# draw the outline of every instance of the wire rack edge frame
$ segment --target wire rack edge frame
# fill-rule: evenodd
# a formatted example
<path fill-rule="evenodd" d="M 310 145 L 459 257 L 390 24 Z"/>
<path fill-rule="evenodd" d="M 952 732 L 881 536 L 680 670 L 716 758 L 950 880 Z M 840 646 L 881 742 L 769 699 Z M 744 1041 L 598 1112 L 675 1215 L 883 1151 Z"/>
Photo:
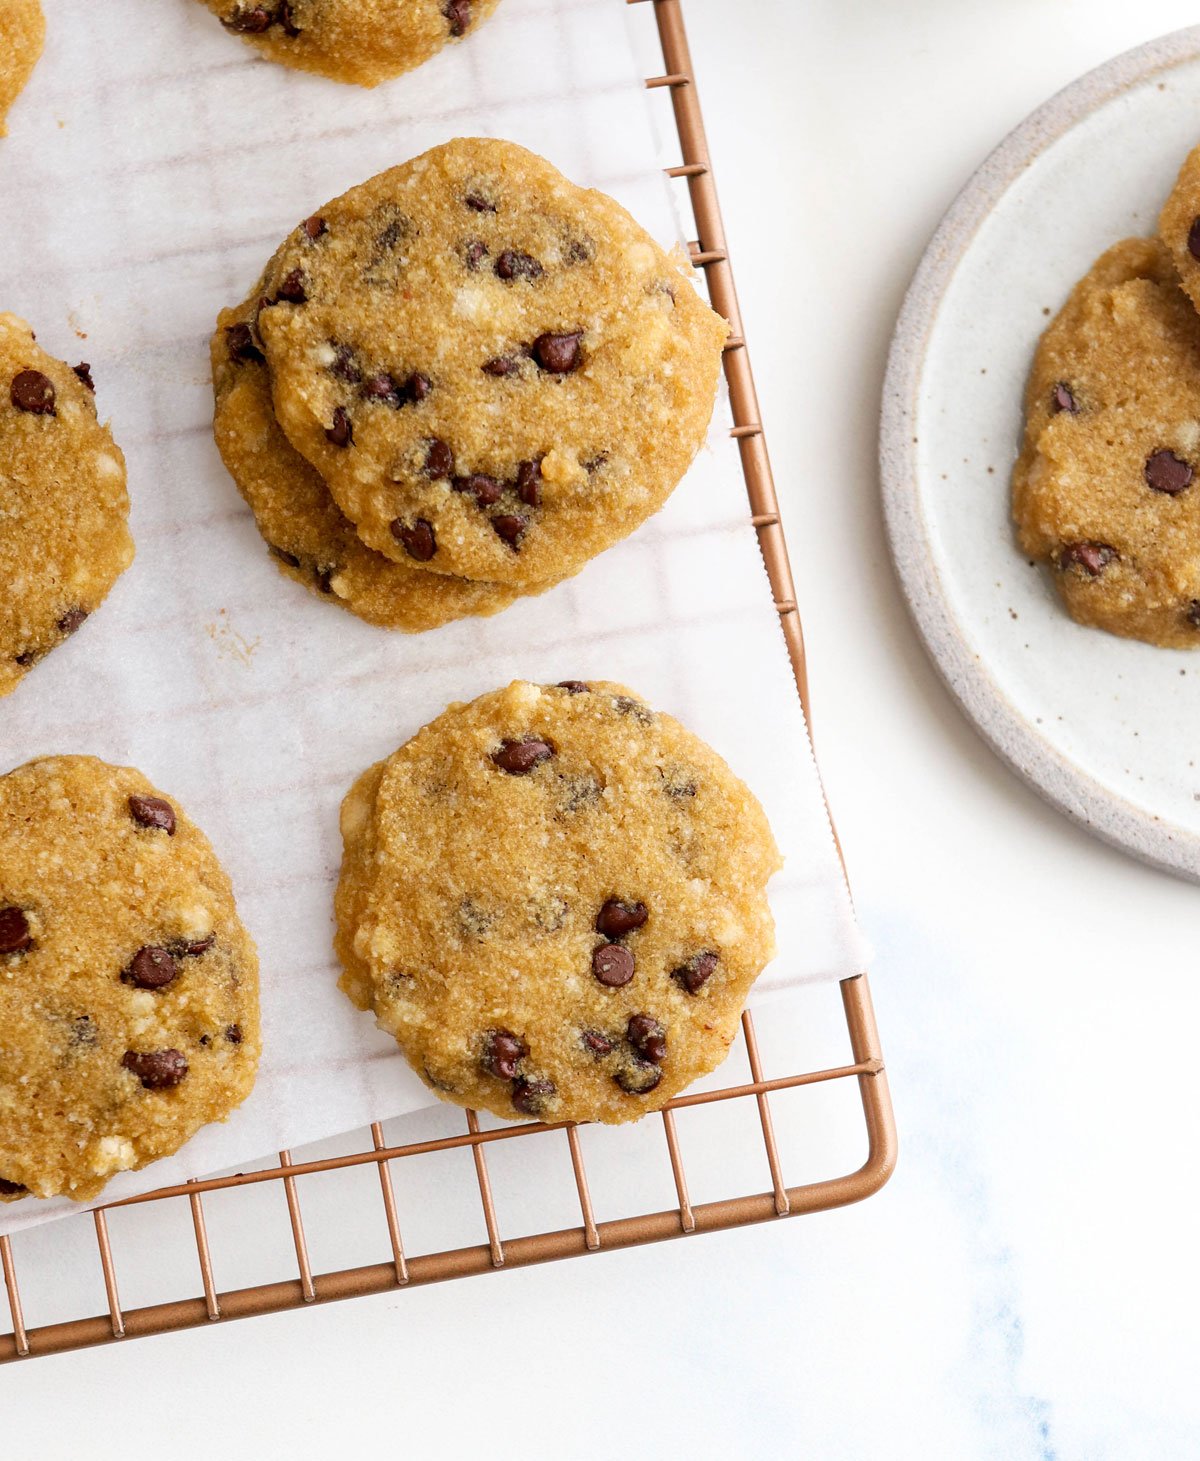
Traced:
<path fill-rule="evenodd" d="M 865 973 L 842 981 L 841 995 L 853 1060 L 849 1065 L 766 1080 L 761 1069 L 753 1019 L 746 1011 L 742 1027 L 753 1081 L 743 1085 L 677 1097 L 661 1114 L 679 1206 L 672 1209 L 596 1223 L 576 1128 L 570 1124 L 531 1123 L 481 1131 L 475 1113 L 468 1112 L 466 1134 L 388 1149 L 380 1122 L 372 1125 L 373 1150 L 299 1164 L 284 1150 L 275 1168 L 165 1188 L 111 1205 L 117 1207 L 186 1196 L 189 1200 L 203 1295 L 123 1311 L 104 1207 L 92 1213 L 108 1308 L 105 1314 L 30 1329 L 25 1323 L 11 1239 L 0 1236 L 0 1257 L 13 1329 L 0 1337 L 0 1363 L 385 1291 L 730 1228 L 847 1205 L 868 1198 L 886 1183 L 896 1164 L 897 1141 L 882 1053 Z M 666 71 L 646 81 L 648 89 L 669 88 L 683 160 L 668 176 L 686 179 L 699 237 L 691 247 L 692 262 L 704 271 L 713 306 L 730 322 L 725 368 L 748 497 L 806 720 L 811 721 L 802 627 L 724 232 L 682 14 L 682 0 L 625 0 L 654 6 Z M 857 1080 L 868 1142 L 865 1163 L 848 1175 L 787 1188 L 769 1107 L 769 1093 L 842 1078 Z M 297 1264 L 296 1278 L 218 1294 L 205 1224 L 203 1193 L 267 1181 L 283 1182 Z M 405 1257 L 389 1163 L 404 1157 L 465 1146 L 472 1150 L 488 1242 L 467 1248 Z M 377 1165 L 392 1261 L 313 1276 L 295 1179 L 301 1175 L 368 1163 Z M 566 1132 L 582 1218 L 581 1226 L 511 1239 L 501 1238 L 486 1162 L 486 1144 L 549 1130 Z M 751 1096 L 757 1104 L 772 1189 L 758 1194 L 692 1205 L 675 1129 L 674 1110 Z"/>

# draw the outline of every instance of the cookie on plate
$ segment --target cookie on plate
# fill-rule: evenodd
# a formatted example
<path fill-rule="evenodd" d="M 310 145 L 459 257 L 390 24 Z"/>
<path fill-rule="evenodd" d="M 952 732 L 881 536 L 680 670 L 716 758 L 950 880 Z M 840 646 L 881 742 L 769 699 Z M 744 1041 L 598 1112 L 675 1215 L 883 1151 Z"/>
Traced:
<path fill-rule="evenodd" d="M 309 218 L 282 246 L 269 269 L 258 325 L 271 374 L 276 417 L 289 440 L 316 468 L 365 543 L 391 559 L 477 580 L 525 585 L 560 579 L 627 534 L 663 505 L 703 442 L 715 399 L 727 324 L 697 296 L 685 257 L 665 254 L 619 205 L 603 194 L 574 187 L 546 161 L 508 142 L 460 138 L 356 187 Z"/>
<path fill-rule="evenodd" d="M 88 366 L 71 368 L 47 355 L 36 343 L 30 326 L 12 314 L 0 314 L 0 583 L 0 697 L 12 691 L 29 668 L 77 630 L 102 601 L 135 556 L 127 522 L 129 508 L 124 457 L 97 416 Z"/>
<path fill-rule="evenodd" d="M 1196 307 L 1200 310 L 1200 147 L 1196 147 L 1187 157 L 1159 218 L 1159 236 L 1168 249 L 1184 289 Z"/>
<path fill-rule="evenodd" d="M 0 137 L 6 136 L 6 118 L 9 109 L 24 87 L 42 53 L 44 43 L 45 21 L 39 0 L 0 0 Z"/>
<path fill-rule="evenodd" d="M 421 1079 L 447 1100 L 507 1117 L 625 1122 L 657 1109 L 724 1058 L 735 1036 L 749 988 L 774 952 L 774 929 L 765 889 L 781 861 L 764 813 L 748 789 L 703 741 L 617 684 L 572 682 L 544 687 L 520 681 L 465 705 L 453 705 L 393 755 L 362 775 L 343 803 L 344 862 L 335 905 L 344 991 L 394 1037 Z"/>
<path fill-rule="evenodd" d="M 1040 341 L 1027 390 L 1025 440 L 1013 476 L 1013 508 L 1021 546 L 1030 557 L 1047 562 L 1071 615 L 1081 623 L 1163 646 L 1200 648 L 1200 327 L 1200 319 L 1180 286 L 1166 248 L 1156 240 L 1130 239 L 1107 251 L 1077 286 Z"/>
<path fill-rule="evenodd" d="M 33 761 L 0 778 L 0 1200 L 62 1195 L 89 1200 L 118 1172 L 135 1169 L 177 1150 L 205 1123 L 223 1119 L 250 1093 L 260 1052 L 257 957 L 238 916 L 230 883 L 202 832 L 140 773 L 84 756 L 54 756 Z"/>
<path fill-rule="evenodd" d="M 221 313 L 211 347 L 215 400 L 214 431 L 220 453 L 282 573 L 373 624 L 417 633 L 465 616 L 492 614 L 510 604 L 516 595 L 512 588 L 427 573 L 386 558 L 366 547 L 333 501 L 322 479 L 285 439 L 274 417 L 268 374 L 254 329 L 260 292 L 257 288 L 244 305 Z"/>
<path fill-rule="evenodd" d="M 271 60 L 345 82 L 369 87 L 421 65 L 447 44 L 470 34 L 494 9 L 499 0 L 261 0 L 201 0 L 229 30 L 247 40 Z"/>

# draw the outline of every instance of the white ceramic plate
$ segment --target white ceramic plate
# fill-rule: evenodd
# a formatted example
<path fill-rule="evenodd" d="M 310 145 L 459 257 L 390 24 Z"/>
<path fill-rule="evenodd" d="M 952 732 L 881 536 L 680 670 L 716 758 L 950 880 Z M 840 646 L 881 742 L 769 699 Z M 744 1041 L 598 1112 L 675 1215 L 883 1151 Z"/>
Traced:
<path fill-rule="evenodd" d="M 1009 513 L 1009 476 L 1022 426 L 1022 392 L 1038 336 L 1076 281 L 1107 246 L 1128 235 L 1150 233 L 1183 158 L 1200 139 L 1200 31 L 1199 26 L 1149 44 L 1085 76 L 1036 112 L 994 152 L 953 205 L 928 248 L 906 299 L 892 347 L 883 402 L 881 457 L 885 509 L 892 552 L 906 597 L 931 656 L 965 711 L 996 751 L 1055 805 L 1105 839 L 1147 860 L 1200 882 L 1200 653 L 1163 650 L 1077 626 L 1065 615 L 1044 570 L 1031 568 L 1015 544 Z"/>

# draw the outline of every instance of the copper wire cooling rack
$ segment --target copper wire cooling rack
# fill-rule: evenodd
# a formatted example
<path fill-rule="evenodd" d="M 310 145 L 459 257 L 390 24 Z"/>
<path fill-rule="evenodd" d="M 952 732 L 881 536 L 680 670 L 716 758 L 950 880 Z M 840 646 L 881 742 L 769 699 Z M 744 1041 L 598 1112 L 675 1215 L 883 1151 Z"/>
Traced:
<path fill-rule="evenodd" d="M 13 1328 L 0 1336 L 0 1362 L 331 1301 L 819 1211 L 861 1200 L 878 1190 L 890 1176 L 896 1157 L 895 1128 L 866 975 L 842 980 L 840 993 L 853 1063 L 766 1078 L 752 1015 L 742 1016 L 749 1082 L 683 1094 L 660 1114 L 677 1202 L 668 1209 L 597 1222 L 578 1128 L 568 1124 L 527 1123 L 482 1130 L 474 1112 L 467 1112 L 465 1133 L 388 1147 L 381 1123 L 371 1126 L 371 1147 L 301 1163 L 282 1151 L 277 1166 L 160 1190 L 91 1213 L 108 1312 L 38 1327 L 26 1323 L 14 1242 L 0 1237 L 0 1253 Z M 685 180 L 698 235 L 691 247 L 693 262 L 704 272 L 713 306 L 731 322 L 725 366 L 748 497 L 806 718 L 810 712 L 804 649 L 789 562 L 706 142 L 680 0 L 625 0 L 652 5 L 666 69 L 646 82 L 648 88 L 669 90 L 683 161 L 667 170 L 670 177 Z M 785 1180 L 786 1155 L 775 1133 L 770 1095 L 829 1082 L 857 1082 L 867 1140 L 866 1161 L 850 1174 L 788 1187 Z M 274 1183 L 283 1187 L 297 1276 L 221 1293 L 205 1218 L 205 1194 Z M 394 1178 L 414 1158 L 461 1148 L 471 1151 L 487 1240 L 477 1245 L 406 1255 Z M 107 1212 L 142 1204 L 156 1204 L 160 1224 L 185 1200 L 189 1207 L 201 1292 L 190 1283 L 185 1297 L 125 1310 Z M 693 1205 L 674 1113 L 684 1109 L 754 1102 L 770 1189 Z M 364 1166 L 377 1169 L 379 1238 L 385 1262 L 314 1274 L 302 1216 L 298 1178 Z M 500 1142 L 528 1142 L 565 1141 L 578 1199 L 579 1225 L 505 1238 L 492 1188 L 487 1149 Z M 83 1216 L 54 1225 L 78 1232 Z"/>

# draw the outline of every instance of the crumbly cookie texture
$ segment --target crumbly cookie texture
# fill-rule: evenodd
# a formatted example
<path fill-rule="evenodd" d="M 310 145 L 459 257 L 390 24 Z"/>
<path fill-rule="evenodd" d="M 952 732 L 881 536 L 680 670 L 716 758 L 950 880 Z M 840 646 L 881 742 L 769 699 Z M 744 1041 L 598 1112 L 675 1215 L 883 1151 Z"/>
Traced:
<path fill-rule="evenodd" d="M 257 959 L 253 944 L 237 915 L 231 885 L 208 842 L 176 803 L 138 772 L 81 755 L 37 759 L 0 778 L 0 1200 L 57 1196 L 90 1200 L 116 1172 L 135 1169 L 177 1150 L 202 1124 L 224 1119 L 251 1091 L 260 1051 Z"/>
<path fill-rule="evenodd" d="M 774 953 L 774 928 L 765 890 L 781 859 L 760 805 L 715 752 L 670 717 L 653 711 L 622 685 L 597 682 L 542 686 L 520 681 L 465 705 L 453 705 L 392 756 L 362 774 L 341 809 L 345 856 L 336 901 L 337 945 L 346 993 L 396 1039 L 416 1072 L 442 1098 L 513 1119 L 629 1121 L 657 1108 L 725 1058 L 751 985 Z"/>
<path fill-rule="evenodd" d="M 39 0 L 0 0 L 0 137 L 6 136 L 6 119 L 9 109 L 24 87 L 42 53 L 44 43 L 45 21 Z"/>
<path fill-rule="evenodd" d="M 258 288 L 242 306 L 221 313 L 211 347 L 215 402 L 214 430 L 218 448 L 280 570 L 315 593 L 374 624 L 416 633 L 468 615 L 489 615 L 507 606 L 516 596 L 513 588 L 421 572 L 408 564 L 394 562 L 366 547 L 333 501 L 321 477 L 290 445 L 275 420 L 267 368 L 253 327 L 261 292 Z"/>
<path fill-rule="evenodd" d="M 1040 342 L 1027 390 L 1025 440 L 1013 476 L 1013 508 L 1021 546 L 1029 556 L 1048 563 L 1071 616 L 1084 624 L 1167 647 L 1200 648 L 1200 318 L 1181 289 L 1167 249 L 1156 240 L 1130 239 L 1107 251 L 1078 285 Z"/>
<path fill-rule="evenodd" d="M 1195 306 L 1200 310 L 1200 147 L 1196 147 L 1187 157 L 1159 218 L 1159 237 L 1168 249 L 1183 287 Z"/>
<path fill-rule="evenodd" d="M 294 447 L 314 465 L 365 543 L 391 559 L 478 580 L 526 585 L 560 579 L 627 534 L 662 505 L 699 450 L 712 412 L 727 326 L 697 295 L 685 257 L 667 254 L 610 197 L 574 186 L 538 156 L 503 141 L 459 138 L 356 187 L 306 220 L 284 244 L 270 267 L 258 325 L 270 369 L 277 420 Z"/>
<path fill-rule="evenodd" d="M 10 314 L 0 314 L 0 584 L 0 696 L 10 693 L 33 665 L 78 629 L 101 602 L 135 556 L 127 522 L 129 509 L 124 458 L 106 426 L 98 422 L 88 366 L 69 367 L 46 354 L 36 343 L 28 323 Z"/>
<path fill-rule="evenodd" d="M 345 82 L 370 87 L 421 65 L 445 46 L 473 32 L 494 10 L 499 0 L 261 0 L 201 0 L 229 31 L 242 37 L 273 61 Z"/>

